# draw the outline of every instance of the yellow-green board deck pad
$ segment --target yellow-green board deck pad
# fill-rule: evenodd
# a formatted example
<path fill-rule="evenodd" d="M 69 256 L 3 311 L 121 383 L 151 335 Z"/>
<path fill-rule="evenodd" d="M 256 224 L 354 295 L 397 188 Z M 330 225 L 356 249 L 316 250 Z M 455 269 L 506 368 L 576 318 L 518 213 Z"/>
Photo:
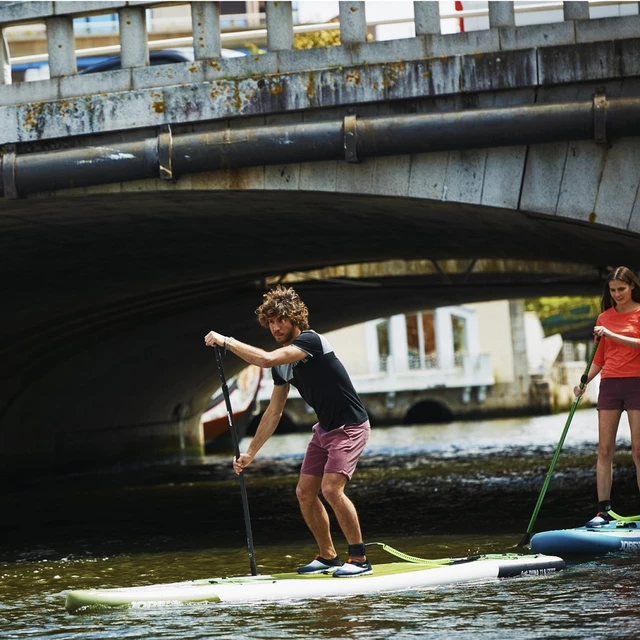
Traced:
<path fill-rule="evenodd" d="M 305 576 L 296 573 L 203 579 L 156 585 L 101 589 L 75 590 L 66 593 L 65 608 L 71 613 L 89 609 L 107 607 L 155 607 L 198 602 L 233 602 L 237 603 L 354 595 L 408 590 L 485 579 L 550 574 L 565 568 L 565 562 L 559 557 L 542 555 L 496 554 L 446 560 L 447 564 L 421 564 L 402 562 L 373 565 L 373 573 L 361 576 L 337 578 L 328 573 Z"/>

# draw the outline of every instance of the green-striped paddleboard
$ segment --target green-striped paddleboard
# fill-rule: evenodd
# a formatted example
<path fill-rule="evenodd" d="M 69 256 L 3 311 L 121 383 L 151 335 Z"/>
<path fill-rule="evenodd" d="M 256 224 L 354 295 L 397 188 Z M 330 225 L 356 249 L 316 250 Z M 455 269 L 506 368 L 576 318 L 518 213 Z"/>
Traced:
<path fill-rule="evenodd" d="M 67 593 L 65 606 L 69 613 L 104 607 L 156 607 L 199 602 L 233 602 L 237 603 L 352 595 L 409 590 L 485 579 L 550 574 L 565 568 L 565 563 L 560 557 L 541 555 L 496 554 L 471 556 L 464 558 L 427 561 L 429 565 L 404 562 L 373 565 L 373 573 L 361 576 L 336 578 L 329 574 L 303 576 L 296 573 L 204 579 L 156 585 L 121 588 L 74 590 Z"/>

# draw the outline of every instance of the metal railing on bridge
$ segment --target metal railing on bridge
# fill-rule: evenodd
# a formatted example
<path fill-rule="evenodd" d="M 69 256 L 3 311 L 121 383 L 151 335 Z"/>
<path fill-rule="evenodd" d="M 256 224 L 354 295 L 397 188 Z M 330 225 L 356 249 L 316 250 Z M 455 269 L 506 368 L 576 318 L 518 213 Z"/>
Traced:
<path fill-rule="evenodd" d="M 150 67 L 150 48 L 166 46 L 166 41 L 149 39 L 146 10 L 162 3 L 113 1 L 90 2 L 0 2 L 0 29 L 45 22 L 50 79 L 10 84 L 10 49 L 3 36 L 0 54 L 0 197 L 14 198 L 38 192 L 152 178 L 175 182 L 184 174 L 277 163 L 281 164 L 340 159 L 356 164 L 367 157 L 589 139 L 605 147 L 615 138 L 640 135 L 640 98 L 634 95 L 603 95 L 600 89 L 588 99 L 543 103 L 533 100 L 487 108 L 413 110 L 402 115 L 366 111 L 367 105 L 465 95 L 474 100 L 478 95 L 581 83 L 612 82 L 639 77 L 640 21 L 637 2 L 573 2 L 538 4 L 490 1 L 485 9 L 469 11 L 464 19 L 488 18 L 487 28 L 467 33 L 443 33 L 443 20 L 450 18 L 438 2 L 413 2 L 414 36 L 392 41 L 370 41 L 365 2 L 339 2 L 339 22 L 305 26 L 339 28 L 340 45 L 295 51 L 292 2 L 265 2 L 265 30 L 244 32 L 266 37 L 266 53 L 233 58 L 222 57 L 224 40 L 219 2 L 170 3 L 191 7 L 193 61 Z M 119 70 L 83 75 L 78 74 L 73 19 L 90 14 L 118 13 Z M 244 129 L 231 119 L 285 113 L 291 116 L 285 124 L 250 121 Z M 331 119 L 299 120 L 300 111 L 338 107 Z M 562 22 L 548 24 L 541 7 L 561 12 Z M 538 14 L 541 24 L 525 25 L 515 17 Z M 636 14 L 596 18 L 602 8 Z"/>
<path fill-rule="evenodd" d="M 77 73 L 77 58 L 120 53 L 122 68 L 136 68 L 149 66 L 149 48 L 193 47 L 195 60 L 220 59 L 223 45 L 230 48 L 252 44 L 265 47 L 270 52 L 291 51 L 294 47 L 294 33 L 339 29 L 342 45 L 359 45 L 367 42 L 372 29 L 382 24 L 413 22 L 415 37 L 443 35 L 443 25 L 449 20 L 466 20 L 466 29 L 514 28 L 522 24 L 518 16 L 529 15 L 528 24 L 536 23 L 535 13 L 541 16 L 539 22 L 548 22 L 558 15 L 566 22 L 589 19 L 596 16 L 638 13 L 637 2 L 596 1 L 544 2 L 469 2 L 464 4 L 480 7 L 458 11 L 443 11 L 440 2 L 417 1 L 413 3 L 415 15 L 379 22 L 366 20 L 365 2 L 339 2 L 339 21 L 319 24 L 294 25 L 292 2 L 265 2 L 265 14 L 248 14 L 247 24 L 264 23 L 265 27 L 243 30 L 224 30 L 219 2 L 170 3 L 190 7 L 190 21 L 186 15 L 183 21 L 190 24 L 192 36 L 179 38 L 149 39 L 146 10 L 160 6 L 158 2 L 130 2 L 116 1 L 90 2 L 0 2 L 0 29 L 3 35 L 0 50 L 0 84 L 11 84 L 11 65 L 25 62 L 49 61 L 50 78 L 63 78 Z M 119 44 L 76 50 L 75 45 L 74 19 L 95 15 L 110 15 L 116 12 Z M 22 25 L 44 32 L 47 43 L 47 53 L 11 58 L 6 32 Z M 6 103 L 0 93 L 0 104 Z"/>

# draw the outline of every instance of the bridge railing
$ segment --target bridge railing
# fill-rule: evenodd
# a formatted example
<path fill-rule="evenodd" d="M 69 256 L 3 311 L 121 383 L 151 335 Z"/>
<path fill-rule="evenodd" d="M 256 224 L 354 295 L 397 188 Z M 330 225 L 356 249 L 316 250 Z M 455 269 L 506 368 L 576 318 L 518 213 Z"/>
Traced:
<path fill-rule="evenodd" d="M 339 28 L 342 47 L 324 48 L 323 53 L 298 51 L 298 59 L 303 67 L 326 66 L 345 63 L 345 58 L 332 49 L 356 49 L 368 44 L 368 26 L 364 1 L 340 1 L 339 6 L 339 23 L 294 27 L 292 2 L 265 2 L 266 29 L 223 34 L 219 2 L 171 3 L 190 5 L 192 35 L 180 41 L 150 41 L 147 28 L 146 11 L 160 3 L 114 0 L 96 2 L 0 2 L 0 28 L 2 35 L 0 46 L 0 84 L 11 84 L 10 66 L 12 62 L 5 32 L 8 28 L 26 24 L 44 25 L 48 52 L 39 59 L 48 59 L 51 80 L 77 75 L 77 56 L 120 52 L 122 69 L 133 69 L 149 67 L 149 47 L 192 45 L 196 61 L 220 60 L 222 47 L 249 41 L 266 44 L 267 51 L 272 54 L 291 52 L 294 48 L 294 33 L 305 30 Z M 608 39 L 628 32 L 630 37 L 638 34 L 638 22 L 629 23 L 627 19 L 589 20 L 594 7 L 611 6 L 637 7 L 638 2 L 592 2 L 580 1 L 528 4 L 517 2 L 488 1 L 488 9 L 477 9 L 444 14 L 439 2 L 414 1 L 415 53 L 417 57 L 451 55 L 530 46 L 537 35 L 523 27 L 517 33 L 516 13 L 521 12 L 563 10 L 564 21 L 556 28 L 546 28 L 544 36 L 547 46 Z M 86 16 L 117 13 L 119 44 L 114 47 L 76 51 L 74 37 L 74 19 Z M 489 37 L 470 33 L 442 34 L 442 20 L 456 17 L 472 18 L 488 14 Z M 243 69 L 249 74 L 291 71 L 291 59 L 281 55 L 276 64 L 268 63 L 268 55 L 263 64 L 247 61 L 221 70 L 227 75 L 240 75 Z M 397 54 L 389 47 L 381 46 L 377 49 L 368 47 L 365 62 L 375 63 Z M 14 104 L 11 93 L 0 92 L 0 104 Z M 72 97 L 64 89 L 59 98 Z M 590 26 L 578 26 L 585 22 L 598 22 Z M 33 100 L 43 99 L 37 94 L 29 97 Z"/>

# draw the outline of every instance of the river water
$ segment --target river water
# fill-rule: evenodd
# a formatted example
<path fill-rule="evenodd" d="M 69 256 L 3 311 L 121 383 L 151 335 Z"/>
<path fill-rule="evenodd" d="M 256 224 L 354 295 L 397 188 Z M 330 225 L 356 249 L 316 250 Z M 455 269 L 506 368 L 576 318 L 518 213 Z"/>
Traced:
<path fill-rule="evenodd" d="M 252 605 L 212 604 L 150 609 L 116 610 L 70 615 L 64 611 L 64 595 L 68 589 L 126 586 L 249 573 L 249 561 L 238 480 L 230 471 L 230 456 L 210 456 L 200 459 L 134 467 L 127 466 L 44 478 L 28 478 L 2 491 L 0 566 L 0 638 L 175 639 L 218 638 L 353 638 L 357 639 L 478 638 L 496 639 L 563 638 L 636 638 L 640 636 L 640 555 L 622 555 L 568 559 L 568 569 L 555 575 L 489 581 L 409 592 Z M 360 512 L 366 542 L 380 541 L 411 555 L 433 558 L 514 551 L 524 535 L 566 420 L 564 415 L 441 425 L 376 428 L 348 491 Z M 273 435 L 245 477 L 259 574 L 286 572 L 312 558 L 316 550 L 297 510 L 294 491 L 297 473 L 308 434 Z M 592 409 L 576 412 L 533 531 L 580 525 L 593 515 L 595 496 L 596 415 Z M 613 493 L 615 510 L 624 515 L 640 514 L 640 500 L 630 459 L 628 426 L 622 422 Z M 372 563 L 395 560 L 378 546 L 371 546 Z M 345 546 L 337 531 L 336 544 Z"/>

